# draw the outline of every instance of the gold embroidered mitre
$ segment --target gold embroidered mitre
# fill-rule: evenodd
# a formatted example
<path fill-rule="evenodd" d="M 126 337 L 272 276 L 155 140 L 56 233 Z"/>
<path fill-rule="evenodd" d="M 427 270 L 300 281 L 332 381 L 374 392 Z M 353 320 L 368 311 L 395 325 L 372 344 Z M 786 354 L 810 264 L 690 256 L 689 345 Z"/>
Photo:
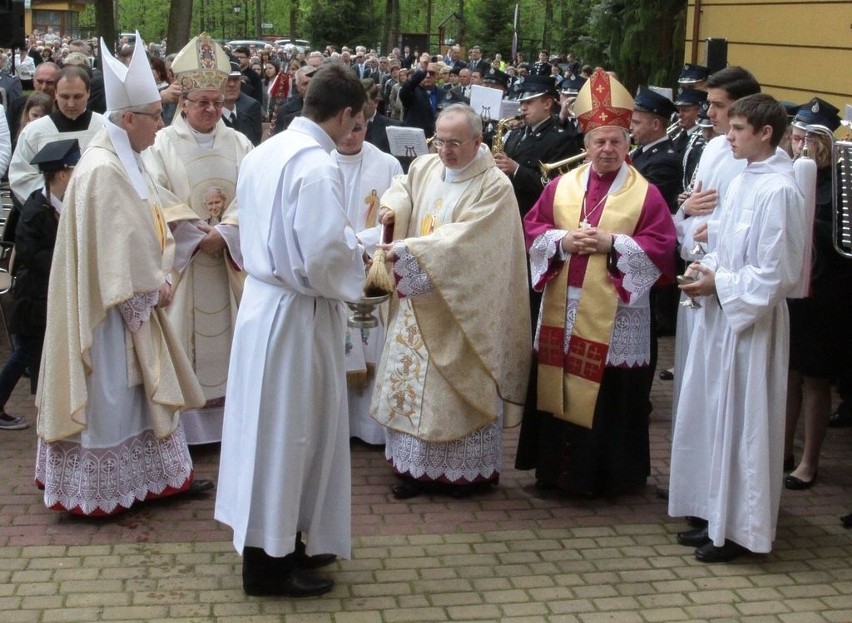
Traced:
<path fill-rule="evenodd" d="M 196 90 L 223 90 L 230 72 L 230 61 L 223 48 L 205 32 L 192 39 L 176 56 L 172 65 L 172 71 L 184 92 Z"/>
<path fill-rule="evenodd" d="M 597 68 L 590 79 L 583 86 L 578 93 L 574 106 L 574 112 L 585 134 L 597 128 L 614 126 L 629 130 L 634 107 L 634 101 L 625 87 L 601 68 Z"/>

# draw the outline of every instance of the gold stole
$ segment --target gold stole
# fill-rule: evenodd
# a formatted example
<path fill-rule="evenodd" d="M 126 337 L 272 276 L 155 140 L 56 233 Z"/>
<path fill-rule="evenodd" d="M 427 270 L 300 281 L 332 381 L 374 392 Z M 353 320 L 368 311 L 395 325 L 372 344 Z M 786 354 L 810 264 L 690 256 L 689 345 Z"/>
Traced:
<path fill-rule="evenodd" d="M 538 354 L 538 409 L 552 413 L 556 417 L 591 429 L 601 380 L 604 372 L 619 297 L 607 268 L 608 254 L 597 253 L 589 256 L 579 303 L 567 353 L 563 351 L 570 255 L 558 274 L 547 285 L 544 292 Z M 601 230 L 619 234 L 632 234 L 640 217 L 649 184 L 631 167 L 624 185 L 606 199 L 598 226 Z M 555 229 L 576 230 L 581 217 L 584 190 L 583 174 L 591 165 L 586 165 L 563 176 L 556 190 L 553 209 Z"/>

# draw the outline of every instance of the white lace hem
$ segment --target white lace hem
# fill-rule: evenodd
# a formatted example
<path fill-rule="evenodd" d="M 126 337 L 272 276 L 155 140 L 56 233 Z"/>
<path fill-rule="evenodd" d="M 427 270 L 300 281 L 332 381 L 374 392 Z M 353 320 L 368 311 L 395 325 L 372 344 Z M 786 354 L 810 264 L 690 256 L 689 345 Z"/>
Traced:
<path fill-rule="evenodd" d="M 186 485 L 192 474 L 192 464 L 182 427 L 178 426 L 174 433 L 162 439 L 156 438 L 152 430 L 146 430 L 114 446 L 106 448 L 85 448 L 80 443 L 68 441 L 48 442 L 38 439 L 35 480 L 44 486 L 44 501 L 48 508 L 58 507 L 85 515 L 98 514 L 108 515 L 130 507 L 136 502 L 159 496 L 170 488 L 178 490 Z"/>
<path fill-rule="evenodd" d="M 647 365 L 650 360 L 650 309 L 647 291 L 632 305 L 627 305 L 619 301 L 609 345 L 606 363 L 608 367 L 637 367 Z M 567 353 L 579 303 L 580 288 L 569 288 L 566 306 L 565 328 L 563 352 Z M 541 314 L 539 316 L 534 345 L 537 352 L 541 325 Z"/>
<path fill-rule="evenodd" d="M 397 243 L 392 250 L 397 257 L 394 267 L 394 271 L 400 278 L 397 284 L 397 294 L 402 297 L 410 297 L 429 293 L 433 291 L 434 287 L 427 273 L 423 270 L 415 256 L 412 255 L 405 244 Z"/>
<path fill-rule="evenodd" d="M 489 480 L 499 475 L 502 461 L 502 421 L 496 421 L 458 440 L 444 443 L 425 441 L 410 435 L 389 429 L 387 431 L 386 457 L 397 472 L 408 475 L 415 479 L 465 484 Z"/>

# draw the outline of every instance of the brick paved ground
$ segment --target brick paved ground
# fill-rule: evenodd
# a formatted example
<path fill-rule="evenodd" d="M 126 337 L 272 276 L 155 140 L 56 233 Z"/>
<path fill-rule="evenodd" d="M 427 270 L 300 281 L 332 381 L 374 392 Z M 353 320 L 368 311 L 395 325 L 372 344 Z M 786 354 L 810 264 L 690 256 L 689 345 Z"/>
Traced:
<path fill-rule="evenodd" d="M 506 431 L 505 472 L 496 492 L 463 501 L 431 495 L 399 503 L 388 492 L 394 481 L 380 453 L 357 445 L 353 450 L 353 560 L 336 563 L 330 570 L 337 582 L 335 590 L 324 598 L 305 600 L 247 598 L 241 591 L 240 563 L 229 542 L 230 532 L 212 521 L 213 498 L 155 502 L 111 521 L 87 520 L 47 511 L 32 483 L 35 436 L 33 428 L 19 432 L 0 432 L 0 461 L 4 476 L 0 482 L 0 623 L 119 621 L 369 623 L 446 621 L 596 623 L 692 621 L 773 623 L 852 622 L 852 532 L 842 529 L 837 517 L 852 510 L 852 430 L 829 430 L 818 485 L 808 491 L 784 493 L 775 552 L 766 556 L 750 556 L 728 565 L 705 565 L 694 560 L 691 550 L 674 544 L 674 534 L 685 525 L 666 516 L 664 503 L 655 497 L 655 485 L 665 484 L 668 464 L 670 384 L 657 381 L 653 398 L 657 408 L 652 418 L 653 475 L 645 492 L 612 500 L 581 501 L 535 491 L 531 474 L 512 470 L 517 430 Z M 218 448 L 193 451 L 200 477 L 217 477 Z M 22 382 L 7 410 L 34 419 L 31 401 Z M 661 365 L 671 361 L 671 340 L 662 341 Z"/>

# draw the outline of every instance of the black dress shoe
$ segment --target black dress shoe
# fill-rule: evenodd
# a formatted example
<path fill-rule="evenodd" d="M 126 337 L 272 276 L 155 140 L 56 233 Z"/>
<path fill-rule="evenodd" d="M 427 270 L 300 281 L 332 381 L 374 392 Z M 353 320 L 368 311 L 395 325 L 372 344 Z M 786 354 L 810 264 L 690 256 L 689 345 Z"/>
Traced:
<path fill-rule="evenodd" d="M 842 525 L 847 529 L 852 528 L 852 513 L 849 514 L 844 516 L 840 518 L 841 520 Z"/>
<path fill-rule="evenodd" d="M 296 568 L 303 569 L 317 569 L 331 564 L 336 561 L 337 556 L 333 554 L 319 554 L 311 556 L 307 555 L 306 551 L 306 547 L 302 539 L 302 532 L 297 532 L 294 552 L 283 559 Z"/>
<path fill-rule="evenodd" d="M 422 485 L 413 481 L 403 481 L 403 482 L 391 488 L 391 490 L 393 497 L 401 500 L 413 498 L 421 494 L 424 489 Z"/>
<path fill-rule="evenodd" d="M 278 577 L 268 577 L 249 582 L 244 581 L 244 592 L 251 596 L 263 596 L 312 597 L 322 595 L 331 591 L 335 583 L 331 580 L 316 577 L 301 569 L 293 569 Z"/>
<path fill-rule="evenodd" d="M 658 487 L 656 490 L 656 497 L 664 500 L 668 500 L 669 498 L 669 490 L 666 488 Z"/>
<path fill-rule="evenodd" d="M 694 516 L 685 516 L 685 519 L 689 525 L 697 528 L 700 527 L 704 527 L 708 525 L 708 521 L 702 518 Z"/>
<path fill-rule="evenodd" d="M 674 379 L 674 375 L 672 370 L 667 369 L 660 372 L 659 375 L 660 380 L 668 381 L 672 381 Z"/>
<path fill-rule="evenodd" d="M 726 540 L 724 545 L 720 547 L 714 546 L 712 542 L 708 542 L 695 550 L 695 558 L 702 562 L 710 563 L 729 562 L 742 555 L 749 553 L 749 550 L 730 540 Z"/>
<path fill-rule="evenodd" d="M 784 484 L 785 488 L 789 490 L 806 490 L 811 488 L 815 483 L 817 479 L 817 475 L 816 472 L 810 481 L 805 481 L 792 475 L 788 475 L 785 477 Z"/>
<path fill-rule="evenodd" d="M 184 493 L 187 495 L 196 495 L 214 489 L 214 483 L 208 479 L 194 479 Z"/>
<path fill-rule="evenodd" d="M 702 546 L 710 542 L 707 526 L 702 527 L 691 530 L 677 533 L 677 542 L 682 545 L 697 548 Z"/>

